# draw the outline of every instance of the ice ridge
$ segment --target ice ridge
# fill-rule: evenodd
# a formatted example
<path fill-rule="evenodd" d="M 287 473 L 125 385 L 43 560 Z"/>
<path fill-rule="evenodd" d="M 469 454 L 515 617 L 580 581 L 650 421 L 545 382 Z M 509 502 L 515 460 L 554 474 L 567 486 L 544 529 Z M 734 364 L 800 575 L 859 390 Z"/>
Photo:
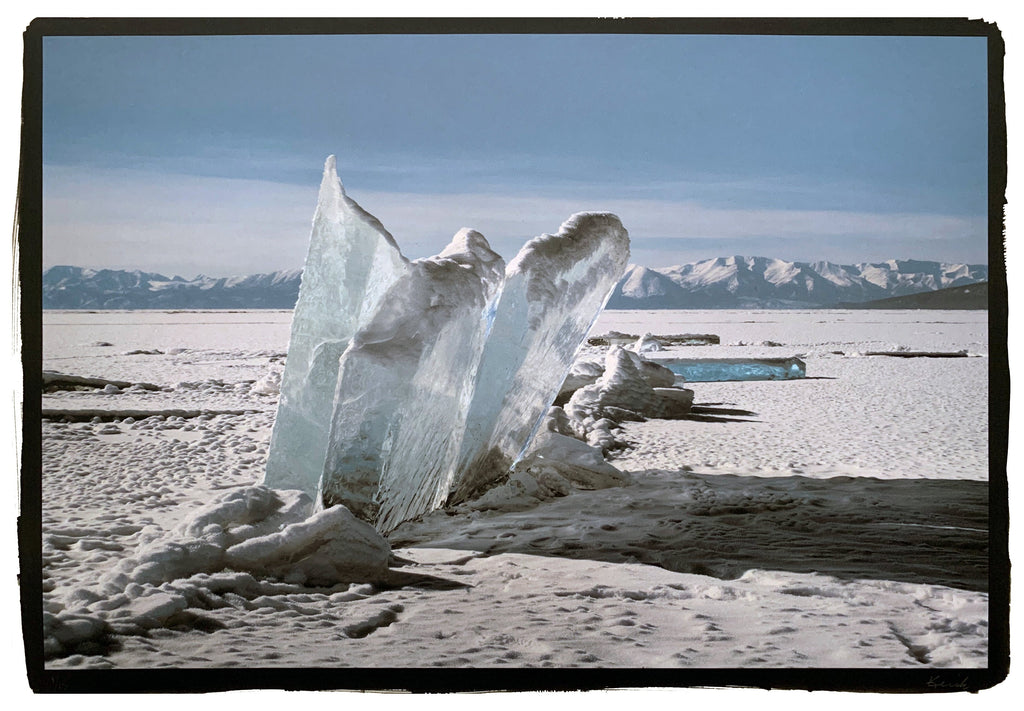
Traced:
<path fill-rule="evenodd" d="M 267 486 L 305 490 L 326 506 L 342 504 L 383 532 L 449 501 L 460 501 L 503 480 L 530 443 L 557 394 L 578 349 L 628 264 L 629 236 L 617 217 L 608 213 L 577 213 L 556 232 L 531 239 L 507 266 L 479 232 L 463 228 L 438 256 L 408 262 L 381 223 L 344 194 L 332 155 L 327 161 L 299 295 L 265 479 Z"/>

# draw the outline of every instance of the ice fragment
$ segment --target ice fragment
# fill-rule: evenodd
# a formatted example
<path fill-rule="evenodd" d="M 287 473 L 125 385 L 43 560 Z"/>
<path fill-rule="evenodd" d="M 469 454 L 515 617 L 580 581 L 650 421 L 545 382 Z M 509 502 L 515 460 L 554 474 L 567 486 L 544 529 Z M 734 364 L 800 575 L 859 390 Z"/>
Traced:
<path fill-rule="evenodd" d="M 478 232 L 463 229 L 440 255 L 409 263 L 385 229 L 344 194 L 331 157 L 327 160 L 293 327 L 264 484 L 314 494 L 319 505 L 343 504 L 358 516 L 385 531 L 448 500 L 462 500 L 506 477 L 513 463 L 521 457 L 557 393 L 579 347 L 626 266 L 630 240 L 617 217 L 606 213 L 579 213 L 569 218 L 557 234 L 533 238 L 507 267 Z"/>
<path fill-rule="evenodd" d="M 401 521 L 439 506 L 446 498 L 465 429 L 466 416 L 487 331 L 488 317 L 501 288 L 505 264 L 477 231 L 463 229 L 439 256 L 411 262 L 408 273 L 394 284 L 373 319 L 359 331 L 341 358 L 327 461 L 324 469 L 322 496 L 325 504 L 341 503 L 361 517 L 388 531 Z"/>
<path fill-rule="evenodd" d="M 264 483 L 275 488 L 298 489 L 314 495 L 326 457 L 339 359 L 359 327 L 373 315 L 388 289 L 409 269 L 394 239 L 377 220 L 346 195 L 336 171 L 334 155 L 326 161 L 298 299 L 293 316 L 291 335 L 276 419 L 270 443 Z"/>
<path fill-rule="evenodd" d="M 804 362 L 797 357 L 790 358 L 767 358 L 685 359 L 674 358 L 656 361 L 687 382 L 711 382 L 798 379 L 806 377 L 806 367 Z"/>
<path fill-rule="evenodd" d="M 508 266 L 504 286 L 493 317 L 493 324 L 483 350 L 450 500 L 462 501 L 505 475 L 524 450 L 554 400 L 580 346 L 629 261 L 629 236 L 616 216 L 606 213 L 579 213 L 570 217 L 555 235 L 543 235 L 528 242 Z"/>

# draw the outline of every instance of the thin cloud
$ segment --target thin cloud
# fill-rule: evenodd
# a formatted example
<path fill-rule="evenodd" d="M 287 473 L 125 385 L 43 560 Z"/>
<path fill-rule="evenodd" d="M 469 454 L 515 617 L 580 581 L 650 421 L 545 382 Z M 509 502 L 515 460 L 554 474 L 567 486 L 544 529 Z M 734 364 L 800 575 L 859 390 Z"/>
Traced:
<path fill-rule="evenodd" d="M 88 170 L 74 167 L 46 166 L 44 174 L 44 263 L 120 268 L 139 268 L 183 274 L 227 275 L 296 267 L 303 261 L 316 195 L 316 186 L 237 178 L 201 177 L 140 171 Z M 700 202 L 656 199 L 607 199 L 574 194 L 541 196 L 466 192 L 437 194 L 359 190 L 349 184 L 349 193 L 388 227 L 408 256 L 415 258 L 438 253 L 457 230 L 465 226 L 480 230 L 500 253 L 510 259 L 525 241 L 543 232 L 554 232 L 570 214 L 582 211 L 609 211 L 617 214 L 651 260 L 663 265 L 687 260 L 673 257 L 692 252 L 684 247 L 688 239 L 708 257 L 737 252 L 772 256 L 772 246 L 791 241 L 812 242 L 820 258 L 831 259 L 836 252 L 850 253 L 850 241 L 890 245 L 892 255 L 940 257 L 927 253 L 930 242 L 945 250 L 952 241 L 978 245 L 983 255 L 987 225 L 986 217 L 907 213 L 889 214 L 836 210 L 736 209 L 709 206 Z"/>
<path fill-rule="evenodd" d="M 733 209 L 710 207 L 690 201 L 543 198 L 470 194 L 434 195 L 367 192 L 363 196 L 364 203 L 377 206 L 378 214 L 391 215 L 391 225 L 406 226 L 412 231 L 416 222 L 439 224 L 459 220 L 484 232 L 489 225 L 503 233 L 529 226 L 528 232 L 551 231 L 572 212 L 594 210 L 616 212 L 633 235 L 649 239 L 702 239 L 811 238 L 820 239 L 857 237 L 890 239 L 894 241 L 955 238 L 983 241 L 987 224 L 985 216 L 969 217 L 911 213 L 885 214 L 845 211 L 766 209 Z"/>

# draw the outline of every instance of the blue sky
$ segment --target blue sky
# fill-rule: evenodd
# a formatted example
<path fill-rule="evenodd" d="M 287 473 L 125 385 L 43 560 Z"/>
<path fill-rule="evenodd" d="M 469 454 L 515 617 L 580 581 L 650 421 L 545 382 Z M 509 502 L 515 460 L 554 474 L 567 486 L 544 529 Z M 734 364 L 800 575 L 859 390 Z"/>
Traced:
<path fill-rule="evenodd" d="M 461 226 L 476 227 L 508 260 L 529 237 L 554 230 L 572 211 L 609 210 L 618 213 L 632 236 L 634 262 L 656 267 L 733 254 L 851 263 L 896 257 L 987 263 L 987 82 L 984 38 L 567 35 L 415 36 L 53 37 L 44 40 L 44 264 L 143 269 L 187 276 L 236 274 L 301 266 L 324 158 L 335 153 L 347 192 L 385 224 L 411 258 L 438 253 Z"/>

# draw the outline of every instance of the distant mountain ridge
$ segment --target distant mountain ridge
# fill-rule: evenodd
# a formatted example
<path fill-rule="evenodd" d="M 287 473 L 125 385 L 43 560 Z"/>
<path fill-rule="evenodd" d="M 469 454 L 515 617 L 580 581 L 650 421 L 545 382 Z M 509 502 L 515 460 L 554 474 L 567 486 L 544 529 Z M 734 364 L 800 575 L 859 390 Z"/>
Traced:
<path fill-rule="evenodd" d="M 821 308 L 915 294 L 988 281 L 987 265 L 952 264 L 930 261 L 902 260 L 844 265 L 827 262 L 790 262 L 772 258 L 732 256 L 658 269 L 631 265 L 615 288 L 607 304 L 608 309 Z M 55 266 L 44 271 L 42 283 L 44 309 L 151 309 L 258 308 L 293 309 L 301 280 L 301 269 L 233 277 L 212 278 L 201 275 L 189 280 L 150 272 Z"/>
<path fill-rule="evenodd" d="M 889 260 L 884 262 L 841 265 L 825 261 L 811 262 L 790 262 L 773 258 L 732 256 L 658 269 L 631 265 L 611 295 L 607 308 L 615 309 L 821 308 L 919 293 L 988 281 L 987 265 L 956 264 L 919 260 Z"/>
<path fill-rule="evenodd" d="M 243 276 L 215 278 L 200 275 L 188 281 L 178 276 L 170 278 L 158 273 L 104 269 L 96 270 L 70 266 L 55 266 L 44 271 L 42 282 L 43 309 L 156 309 L 255 308 L 292 309 L 297 299 L 302 270 L 298 269 Z"/>
<path fill-rule="evenodd" d="M 989 302 L 988 282 L 978 282 L 971 285 L 951 287 L 939 290 L 886 298 L 868 302 L 842 304 L 838 306 L 854 309 L 931 309 L 954 310 L 983 310 L 988 308 Z"/>

